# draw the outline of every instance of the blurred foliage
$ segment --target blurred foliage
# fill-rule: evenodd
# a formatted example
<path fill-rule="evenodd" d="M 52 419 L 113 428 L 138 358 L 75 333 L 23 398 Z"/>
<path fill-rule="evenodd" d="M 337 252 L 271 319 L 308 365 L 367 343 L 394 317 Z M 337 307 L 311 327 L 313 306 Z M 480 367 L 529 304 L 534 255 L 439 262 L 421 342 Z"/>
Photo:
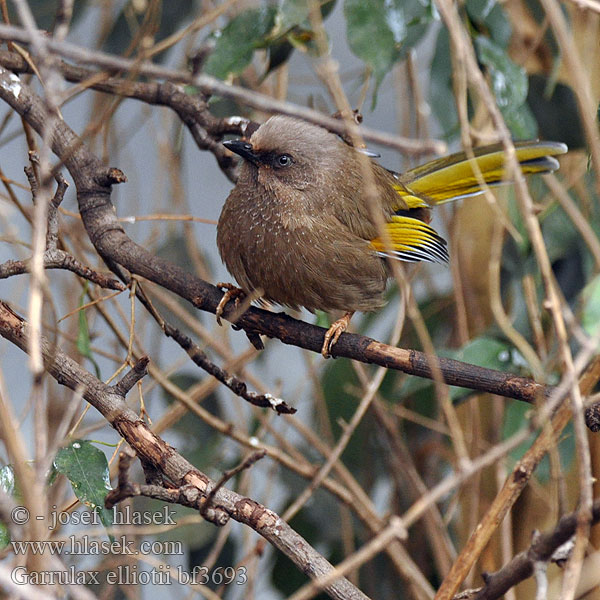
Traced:
<path fill-rule="evenodd" d="M 105 35 L 103 42 L 103 48 L 108 52 L 120 54 L 131 54 L 140 41 L 140 37 L 150 37 L 156 42 L 160 41 L 167 37 L 196 15 L 200 8 L 201 3 L 197 0 L 170 0 L 163 2 L 125 2 Z"/>
<path fill-rule="evenodd" d="M 224 79 L 240 74 L 250 63 L 256 49 L 264 45 L 264 40 L 274 27 L 276 12 L 273 7 L 267 6 L 243 12 L 229 22 L 227 26 L 214 32 L 209 39 L 210 44 L 213 48 L 204 67 L 205 73 Z"/>
<path fill-rule="evenodd" d="M 570 149 L 577 149 L 585 147 L 585 137 L 574 92 L 569 86 L 556 82 L 554 78 L 539 74 L 531 74 L 529 78 L 529 86 L 527 98 L 527 103 L 538 125 L 539 136 L 545 139 L 561 141 L 567 144 Z"/>
<path fill-rule="evenodd" d="M 493 0 L 468 0 L 464 6 L 464 17 L 468 22 L 478 57 L 487 72 L 500 109 L 515 139 L 526 139 L 538 136 L 565 142 L 571 147 L 581 147 L 583 143 L 582 127 L 572 91 L 569 87 L 541 74 L 527 76 L 523 68 L 515 63 L 509 54 L 512 27 L 503 4 Z M 214 29 L 203 42 L 210 51 L 204 67 L 205 72 L 225 80 L 238 76 L 253 62 L 256 51 L 266 51 L 267 59 L 262 73 L 263 77 L 289 61 L 294 50 L 316 53 L 308 0 L 265 0 L 236 14 L 222 27 Z M 402 61 L 439 19 L 432 0 L 343 0 L 348 45 L 353 53 L 364 62 L 367 71 L 374 79 L 373 106 L 376 102 L 379 86 L 394 65 Z M 163 40 L 198 14 L 200 1 L 171 0 L 167 2 L 149 2 L 145 10 L 146 3 L 125 2 L 104 34 L 104 49 L 114 53 L 132 53 L 141 35 L 151 37 L 156 42 Z M 454 138 L 459 131 L 452 84 L 452 65 L 447 30 L 442 27 L 438 32 L 431 68 L 432 75 L 429 96 L 432 109 L 442 128 L 444 138 Z M 52 29 L 57 0 L 34 0 L 31 4 L 37 21 L 45 29 Z M 526 0 L 532 15 L 541 23 L 545 14 L 537 0 Z M 90 3 L 86 0 L 78 0 L 74 5 L 73 23 L 77 22 Z M 545 28 L 544 41 L 558 61 L 557 45 L 550 30 Z M 336 0 L 320 0 L 321 16 L 326 19 L 336 5 Z M 164 51 L 157 58 L 166 56 Z"/>
<path fill-rule="evenodd" d="M 222 466 L 224 470 L 232 466 L 215 464 L 215 458 L 218 452 L 222 439 L 220 434 L 193 413 L 189 413 L 183 418 L 178 420 L 171 428 L 180 435 L 180 441 L 178 445 L 179 452 L 191 462 L 206 470 L 209 465 L 213 468 L 217 469 Z M 179 372 L 170 379 L 177 387 L 186 392 L 201 381 L 198 376 Z M 220 405 L 215 394 L 209 394 L 202 402 L 202 407 L 218 417 L 222 416 Z M 177 401 L 164 390 L 163 397 L 169 406 Z"/>
<path fill-rule="evenodd" d="M 506 407 L 502 429 L 502 438 L 507 439 L 520 430 L 531 414 L 532 407 L 524 403 L 513 402 Z M 575 457 L 576 451 L 573 427 L 571 423 L 563 431 L 558 446 L 558 454 L 562 469 L 565 473 L 572 467 Z M 513 469 L 516 464 L 524 455 L 538 435 L 533 432 L 530 437 L 515 448 L 509 454 L 509 460 L 508 469 Z M 534 472 L 534 476 L 540 483 L 545 484 L 549 483 L 551 478 L 550 461 L 546 454 Z"/>
<path fill-rule="evenodd" d="M 475 46 L 480 61 L 487 69 L 490 78 L 491 86 L 496 98 L 497 104 L 501 111 L 507 125 L 516 139 L 529 139 L 537 136 L 537 125 L 526 103 L 528 87 L 528 81 L 524 69 L 518 66 L 512 61 L 503 47 L 488 37 L 480 35 L 475 38 Z"/>
<path fill-rule="evenodd" d="M 485 0 L 468 0 L 465 4 L 465 18 L 469 20 L 471 34 L 479 61 L 485 68 L 499 107 L 507 124 L 515 139 L 542 138 L 565 142 L 571 147 L 581 147 L 583 143 L 582 126 L 572 90 L 566 85 L 556 83 L 555 78 L 547 79 L 543 74 L 527 75 L 523 67 L 515 63 L 510 54 L 512 27 L 502 3 Z M 456 111 L 452 83 L 452 67 L 448 33 L 444 27 L 439 32 L 434 56 L 431 63 L 432 75 L 429 99 L 432 109 L 442 128 L 444 136 L 449 139 L 455 138 L 459 131 L 458 117 Z M 546 27 L 544 40 L 551 47 L 552 55 L 557 56 L 556 47 L 550 28 Z M 543 19 L 543 12 L 537 0 L 531 0 L 529 4 L 540 23 Z M 468 105 L 472 116 L 471 98 L 469 94 Z"/>
<path fill-rule="evenodd" d="M 564 141 L 571 147 L 582 147 L 583 141 L 582 128 L 572 91 L 569 87 L 537 74 L 530 76 L 508 56 L 512 28 L 502 3 L 485 0 L 468 0 L 464 6 L 464 16 L 468 21 L 479 59 L 486 69 L 503 116 L 516 139 L 526 139 L 541 134 L 543 138 Z M 224 27 L 215 29 L 204 41 L 210 51 L 204 71 L 223 80 L 238 76 L 252 63 L 256 50 L 266 51 L 268 58 L 263 72 L 264 76 L 286 63 L 295 49 L 316 53 L 308 0 L 262 1 L 257 7 L 244 10 L 231 18 Z M 349 47 L 365 64 L 367 71 L 374 77 L 373 104 L 382 80 L 418 43 L 438 18 L 432 0 L 344 0 L 343 5 Z M 149 3 L 150 10 L 140 8 L 146 3 L 125 2 L 104 36 L 104 49 L 114 53 L 132 52 L 141 35 L 152 37 L 156 42 L 164 39 L 198 14 L 200 2 L 185 0 Z M 432 75 L 429 100 L 446 138 L 453 138 L 459 131 L 452 86 L 452 70 L 447 31 L 440 27 L 431 66 Z M 38 24 L 45 29 L 52 29 L 57 0 L 34 0 L 30 2 Z M 541 24 L 544 14 L 538 0 L 528 0 L 528 9 Z M 78 0 L 74 4 L 73 23 L 77 22 L 90 3 L 86 0 Z M 547 27 L 543 37 L 554 56 L 558 55 L 556 42 Z M 326 18 L 335 6 L 337 0 L 327 0 L 320 3 L 322 17 Z"/>

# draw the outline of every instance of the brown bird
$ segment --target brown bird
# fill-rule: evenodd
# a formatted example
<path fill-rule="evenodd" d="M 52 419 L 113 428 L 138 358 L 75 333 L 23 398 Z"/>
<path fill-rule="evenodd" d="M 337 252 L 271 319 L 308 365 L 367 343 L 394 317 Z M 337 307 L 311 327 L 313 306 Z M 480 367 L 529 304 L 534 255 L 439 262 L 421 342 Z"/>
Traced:
<path fill-rule="evenodd" d="M 259 127 L 248 141 L 238 140 L 224 142 L 226 147 L 244 158 L 237 183 L 225 202 L 217 227 L 217 245 L 223 261 L 242 289 L 229 285 L 216 313 L 219 318 L 227 301 L 237 294 L 259 294 L 262 300 L 294 308 L 304 307 L 309 310 L 344 311 L 344 316 L 332 325 L 325 336 L 322 353 L 326 358 L 355 311 L 374 311 L 384 306 L 386 283 L 391 274 L 386 260 L 448 262 L 446 241 L 428 224 L 430 209 L 441 203 L 482 193 L 472 162 L 463 152 L 436 160 L 398 175 L 368 158 L 388 240 L 380 238 L 367 198 L 366 184 L 363 175 L 365 155 L 323 128 L 288 116 L 273 116 Z M 524 174 L 550 172 L 558 168 L 558 161 L 553 156 L 568 151 L 562 142 L 516 142 L 517 156 Z M 475 149 L 475 160 L 483 178 L 490 187 L 505 181 L 504 154 L 499 144 Z"/>

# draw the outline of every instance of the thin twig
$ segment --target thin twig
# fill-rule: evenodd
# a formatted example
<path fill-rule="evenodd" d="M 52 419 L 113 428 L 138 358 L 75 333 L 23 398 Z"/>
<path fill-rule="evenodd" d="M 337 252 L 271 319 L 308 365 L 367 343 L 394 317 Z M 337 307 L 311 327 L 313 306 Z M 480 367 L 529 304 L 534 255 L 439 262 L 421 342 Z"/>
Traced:
<path fill-rule="evenodd" d="M 59 42 L 47 39 L 46 44 L 48 50 L 81 63 L 92 65 L 114 71 L 133 72 L 138 74 L 180 83 L 195 85 L 205 94 L 222 96 L 233 99 L 261 111 L 291 115 L 322 126 L 337 133 L 343 133 L 348 130 L 343 122 L 302 106 L 289 103 L 243 88 L 227 84 L 215 78 L 204 74 L 193 77 L 188 73 L 177 71 L 146 62 L 121 58 L 98 51 L 94 51 L 66 42 Z M 359 134 L 366 140 L 405 152 L 414 154 L 429 153 L 441 154 L 446 150 L 446 144 L 438 140 L 428 141 L 414 140 L 373 130 L 362 126 Z M 0 24 L 0 39 L 29 43 L 34 36 L 23 29 L 9 25 Z"/>

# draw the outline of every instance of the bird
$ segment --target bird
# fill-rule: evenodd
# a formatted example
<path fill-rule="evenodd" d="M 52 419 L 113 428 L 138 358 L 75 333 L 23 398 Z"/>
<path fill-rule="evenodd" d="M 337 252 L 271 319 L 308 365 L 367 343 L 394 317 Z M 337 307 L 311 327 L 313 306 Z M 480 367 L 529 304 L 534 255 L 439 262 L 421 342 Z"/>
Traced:
<path fill-rule="evenodd" d="M 506 182 L 505 154 L 501 143 L 473 149 L 474 160 L 461 152 L 435 160 L 400 174 L 385 168 L 361 148 L 354 147 L 327 129 L 294 117 L 275 114 L 259 126 L 250 137 L 222 142 L 228 149 L 243 159 L 237 182 L 224 203 L 217 225 L 217 246 L 224 264 L 239 286 L 227 283 L 218 284 L 226 291 L 216 311 L 218 322 L 227 302 L 242 296 L 258 297 L 262 303 L 344 314 L 326 332 L 321 352 L 327 358 L 355 312 L 376 311 L 384 306 L 386 285 L 391 275 L 389 261 L 445 263 L 449 260 L 447 243 L 430 224 L 432 208 L 444 203 L 481 194 L 480 177 L 491 187 Z M 515 142 L 516 157 L 524 174 L 547 173 L 558 169 L 557 155 L 567 152 L 566 144 L 550 141 Z M 369 196 L 369 189 L 376 190 L 376 214 Z M 378 221 L 385 229 L 382 236 Z"/>

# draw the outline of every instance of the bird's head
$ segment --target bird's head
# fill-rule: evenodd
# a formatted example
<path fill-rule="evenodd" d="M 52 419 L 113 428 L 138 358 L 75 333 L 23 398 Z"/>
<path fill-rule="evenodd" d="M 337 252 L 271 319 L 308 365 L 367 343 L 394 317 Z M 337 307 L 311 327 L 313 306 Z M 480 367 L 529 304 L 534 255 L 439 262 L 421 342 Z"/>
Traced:
<path fill-rule="evenodd" d="M 259 170 L 259 179 L 273 184 L 288 186 L 298 190 L 304 190 L 314 185 L 323 184 L 330 175 L 339 176 L 343 171 L 344 158 L 346 154 L 343 142 L 336 136 L 321 127 L 290 117 L 278 115 L 270 118 L 255 131 L 249 141 L 239 140 L 225 141 L 224 146 L 244 159 L 250 168 Z"/>

